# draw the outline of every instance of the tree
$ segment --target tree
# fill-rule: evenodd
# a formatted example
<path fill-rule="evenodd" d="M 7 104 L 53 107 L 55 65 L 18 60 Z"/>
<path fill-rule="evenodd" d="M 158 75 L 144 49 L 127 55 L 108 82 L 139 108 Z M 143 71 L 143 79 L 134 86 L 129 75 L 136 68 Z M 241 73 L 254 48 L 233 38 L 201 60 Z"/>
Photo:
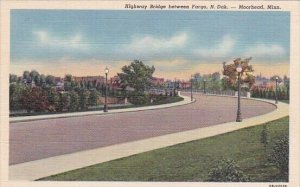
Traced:
<path fill-rule="evenodd" d="M 50 106 L 49 107 L 50 111 L 55 111 L 59 110 L 60 100 L 59 94 L 56 90 L 55 88 L 48 88 L 47 93 L 48 91 L 48 101 Z"/>
<path fill-rule="evenodd" d="M 60 93 L 59 96 L 59 106 L 58 111 L 64 111 L 65 109 L 69 109 L 71 101 L 70 100 L 70 95 L 67 93 Z"/>
<path fill-rule="evenodd" d="M 289 137 L 287 134 L 278 139 L 277 142 L 273 145 L 272 150 L 270 157 L 271 162 L 279 169 L 282 175 L 288 176 L 289 164 Z"/>
<path fill-rule="evenodd" d="M 196 74 L 192 75 L 193 79 L 193 88 L 196 89 L 200 89 L 202 84 L 202 77 L 200 73 L 194 73 Z"/>
<path fill-rule="evenodd" d="M 23 95 L 25 90 L 26 90 L 26 86 L 24 84 L 12 83 L 11 83 L 9 87 L 9 109 L 12 110 L 19 110 L 23 109 L 22 102 Z"/>
<path fill-rule="evenodd" d="M 90 93 L 89 97 L 88 102 L 90 106 L 94 106 L 98 104 L 99 95 L 98 91 L 94 90 L 93 89 Z"/>
<path fill-rule="evenodd" d="M 18 82 L 18 78 L 17 75 L 13 74 L 9 74 L 9 83 Z"/>
<path fill-rule="evenodd" d="M 89 93 L 90 95 L 89 91 L 87 91 L 84 89 L 80 89 L 78 93 L 79 97 L 79 105 L 81 110 L 86 110 L 88 105 Z"/>
<path fill-rule="evenodd" d="M 261 142 L 264 146 L 265 151 L 266 153 L 267 146 L 269 143 L 269 131 L 267 125 L 263 125 L 263 129 L 261 133 Z"/>
<path fill-rule="evenodd" d="M 40 86 L 40 75 L 36 70 L 32 70 L 29 74 L 30 78 L 31 76 L 31 81 L 34 81 L 36 85 Z"/>
<path fill-rule="evenodd" d="M 151 86 L 151 78 L 155 70 L 154 66 L 151 67 L 146 65 L 141 61 L 137 60 L 134 60 L 130 65 L 126 65 L 122 67 L 122 73 L 118 73 L 119 78 L 120 76 L 121 83 L 129 86 L 135 89 L 135 91 L 139 93 L 143 93 L 145 90 Z"/>
<path fill-rule="evenodd" d="M 232 64 L 230 64 L 226 65 L 226 62 L 223 62 L 223 73 L 224 77 L 223 84 L 224 88 L 228 88 L 236 90 L 237 88 L 237 78 L 238 74 L 236 70 L 236 67 L 240 64 L 242 68 L 241 77 L 241 84 L 248 84 L 248 88 L 251 88 L 252 86 L 255 82 L 255 78 L 251 73 L 254 71 L 252 65 L 250 65 L 250 60 L 252 59 L 251 57 L 243 60 L 240 58 L 235 59 Z"/>
<path fill-rule="evenodd" d="M 286 88 L 286 95 L 285 99 L 289 99 L 289 95 L 290 83 L 290 79 L 285 75 L 283 79 L 283 82 Z"/>
<path fill-rule="evenodd" d="M 69 111 L 77 111 L 79 107 L 79 98 L 78 94 L 74 91 L 71 91 L 68 93 L 70 97 L 70 104 L 68 108 Z"/>
<path fill-rule="evenodd" d="M 75 88 L 75 82 L 73 76 L 69 74 L 68 74 L 64 76 L 66 77 L 65 78 L 64 81 L 65 79 L 64 86 L 66 91 L 70 91 L 73 90 L 74 86 Z"/>
<path fill-rule="evenodd" d="M 47 75 L 45 79 L 47 85 L 51 86 L 55 86 L 56 85 L 55 81 L 55 77 L 51 75 Z"/>
<path fill-rule="evenodd" d="M 35 111 L 36 112 L 42 112 L 48 110 L 49 105 L 48 98 L 47 94 L 39 87 L 28 87 L 24 92 L 22 99 L 22 102 L 23 108 L 27 110 L 27 112 Z"/>
<path fill-rule="evenodd" d="M 43 74 L 41 74 L 40 77 L 40 81 L 39 85 L 43 86 L 41 87 L 46 87 L 46 76 Z"/>
<path fill-rule="evenodd" d="M 26 79 L 27 81 L 31 80 L 30 77 L 29 73 L 30 75 L 29 71 L 24 71 L 23 74 L 23 79 Z"/>

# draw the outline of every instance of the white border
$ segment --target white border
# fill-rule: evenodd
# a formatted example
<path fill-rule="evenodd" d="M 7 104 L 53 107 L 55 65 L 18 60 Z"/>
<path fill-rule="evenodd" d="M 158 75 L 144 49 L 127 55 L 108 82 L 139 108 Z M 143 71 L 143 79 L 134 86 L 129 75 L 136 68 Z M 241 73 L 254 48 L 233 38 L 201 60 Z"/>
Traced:
<path fill-rule="evenodd" d="M 8 186 L 12 187 L 17 186 L 79 186 L 77 187 L 86 186 L 146 186 L 202 186 L 264 186 L 284 184 L 297 187 L 299 186 L 299 167 L 299 135 L 300 131 L 299 126 L 299 93 L 300 89 L 299 85 L 300 65 L 299 50 L 300 38 L 299 25 L 300 21 L 299 17 L 300 1 L 184 1 L 174 1 L 174 4 L 181 5 L 192 4 L 211 5 L 226 4 L 232 6 L 238 6 L 239 4 L 250 5 L 259 5 L 264 4 L 265 6 L 269 4 L 280 5 L 282 9 L 279 11 L 290 11 L 291 18 L 290 61 L 291 92 L 290 117 L 290 179 L 289 183 L 202 183 L 197 183 L 193 182 L 185 183 L 176 183 L 160 182 L 156 183 L 144 182 L 62 182 L 20 182 L 8 181 L 8 126 L 9 122 L 8 113 L 8 87 L 10 48 L 10 15 L 9 13 L 11 9 L 106 9 L 123 10 L 125 3 L 152 3 L 169 4 L 173 2 L 171 1 L 91 1 L 17 1 L 0 1 L 1 11 L 0 17 L 1 21 L 0 32 L 1 49 L 0 56 L 0 116 L 1 132 L 0 130 L 1 150 L 1 168 L 0 172 L 1 186 Z M 237 9 L 232 11 L 241 11 Z M 252 11 L 260 11 L 258 10 L 249 10 Z"/>

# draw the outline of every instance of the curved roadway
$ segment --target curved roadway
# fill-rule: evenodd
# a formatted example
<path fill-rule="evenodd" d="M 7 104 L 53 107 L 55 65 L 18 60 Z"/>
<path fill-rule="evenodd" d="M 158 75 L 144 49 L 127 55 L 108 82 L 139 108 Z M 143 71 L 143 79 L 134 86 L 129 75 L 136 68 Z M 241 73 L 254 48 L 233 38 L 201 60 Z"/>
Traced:
<path fill-rule="evenodd" d="M 14 123 L 10 123 L 10 157 L 10 164 L 14 164 L 26 162 L 79 151 L 97 148 L 152 137 L 188 130 L 210 126 L 228 122 L 235 121 L 237 105 L 236 98 L 228 97 L 219 97 L 213 96 L 195 95 L 196 102 L 186 105 L 176 107 L 153 110 L 112 114 L 78 117 L 54 119 Z M 273 104 L 253 100 L 241 99 L 242 113 L 242 117 L 247 118 L 264 114 L 277 109 Z"/>

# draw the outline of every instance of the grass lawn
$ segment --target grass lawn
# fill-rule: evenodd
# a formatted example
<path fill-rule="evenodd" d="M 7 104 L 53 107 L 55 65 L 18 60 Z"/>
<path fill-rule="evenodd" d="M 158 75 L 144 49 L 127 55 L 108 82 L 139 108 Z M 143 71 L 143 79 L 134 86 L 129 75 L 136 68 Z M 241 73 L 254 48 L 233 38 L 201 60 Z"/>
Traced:
<path fill-rule="evenodd" d="M 159 149 L 96 165 L 48 177 L 40 180 L 75 181 L 207 181 L 210 169 L 215 166 L 218 161 L 222 159 L 233 159 L 240 167 L 251 179 L 251 181 L 264 182 L 274 181 L 279 182 L 288 181 L 288 179 L 280 175 L 279 171 L 276 167 L 269 163 L 267 159 L 273 143 L 284 134 L 288 133 L 289 129 L 289 118 L 285 117 L 278 120 L 266 123 L 269 129 L 270 144 L 268 145 L 267 154 L 264 150 L 263 146 L 260 142 L 262 126 L 251 127 L 217 136 Z"/>

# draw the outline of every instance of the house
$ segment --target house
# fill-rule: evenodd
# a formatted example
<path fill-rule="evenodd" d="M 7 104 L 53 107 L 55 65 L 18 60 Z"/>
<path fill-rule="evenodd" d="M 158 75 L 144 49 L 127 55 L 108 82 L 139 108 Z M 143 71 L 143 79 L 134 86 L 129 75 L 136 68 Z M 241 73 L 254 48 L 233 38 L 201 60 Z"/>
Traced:
<path fill-rule="evenodd" d="M 95 87 L 101 85 L 105 84 L 105 77 L 103 76 L 94 76 L 78 77 L 74 77 L 76 76 L 73 77 L 75 82 L 81 84 L 90 84 Z"/>
<path fill-rule="evenodd" d="M 164 84 L 164 78 L 152 77 L 151 80 L 151 85 L 155 87 L 163 86 Z"/>

